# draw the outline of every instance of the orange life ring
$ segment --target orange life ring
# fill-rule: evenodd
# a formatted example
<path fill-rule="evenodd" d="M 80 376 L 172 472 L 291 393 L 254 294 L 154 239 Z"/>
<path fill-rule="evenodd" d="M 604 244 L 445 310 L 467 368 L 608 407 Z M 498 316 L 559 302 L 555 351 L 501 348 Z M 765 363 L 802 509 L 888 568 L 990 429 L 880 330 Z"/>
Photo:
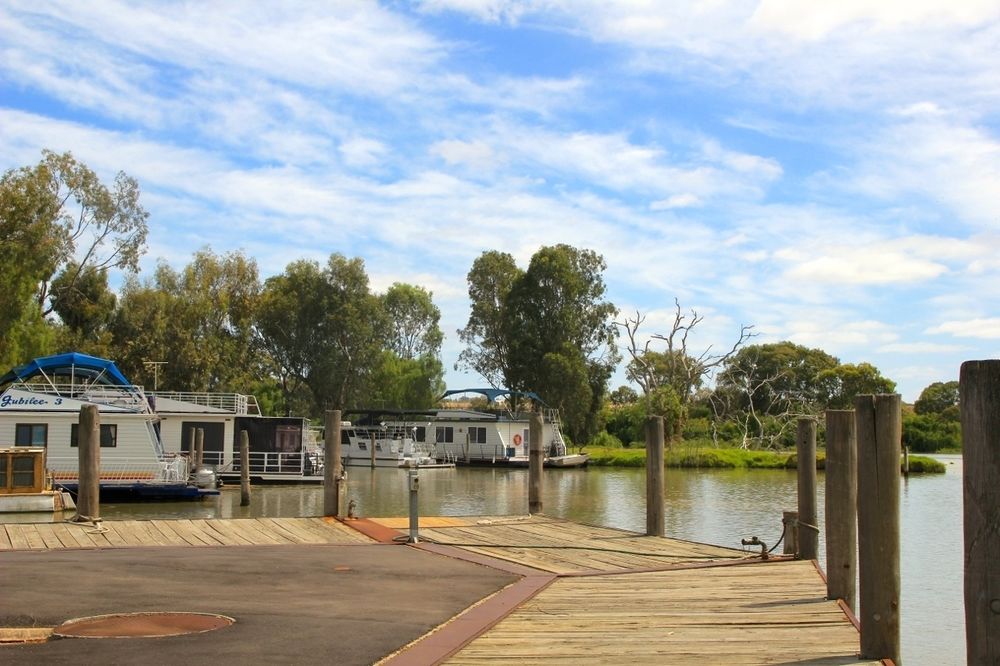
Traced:
<path fill-rule="evenodd" d="M 515 434 L 513 438 L 513 442 L 515 446 L 519 446 L 522 442 L 522 438 L 520 434 Z"/>

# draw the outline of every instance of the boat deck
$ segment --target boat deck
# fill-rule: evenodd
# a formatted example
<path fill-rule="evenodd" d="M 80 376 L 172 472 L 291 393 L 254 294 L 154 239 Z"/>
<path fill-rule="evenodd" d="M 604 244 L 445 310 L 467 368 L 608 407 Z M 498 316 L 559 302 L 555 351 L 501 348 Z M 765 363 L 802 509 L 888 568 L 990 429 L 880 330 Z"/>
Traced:
<path fill-rule="evenodd" d="M 347 554 L 373 548 L 364 570 L 395 553 L 421 553 L 420 566 L 479 566 L 482 576 L 503 573 L 514 581 L 475 601 L 408 644 L 385 642 L 380 663 L 393 665 L 542 663 L 549 664 L 704 664 L 880 664 L 858 658 L 860 636 L 851 616 L 836 602 L 825 600 L 826 585 L 815 563 L 778 557 L 765 561 L 743 551 L 583 524 L 546 516 L 420 518 L 420 543 L 408 547 L 394 546 L 409 528 L 406 518 L 361 519 L 344 522 L 321 518 L 134 521 L 106 521 L 99 531 L 92 526 L 57 523 L 0 525 L 0 550 L 53 550 L 52 557 L 80 548 L 115 549 L 137 546 L 279 546 L 290 551 L 304 544 L 326 544 L 331 571 L 346 574 L 361 565 L 342 566 Z M 350 637 L 319 632 L 309 637 L 312 653 L 334 658 L 349 648 Z M 347 608 L 384 588 L 388 594 L 398 582 L 391 575 L 366 582 L 361 598 L 341 597 L 337 603 Z M 211 632 L 191 644 L 192 655 L 213 649 Z M 419 614 L 422 596 L 394 601 Z M 336 590 L 321 586 L 309 593 L 327 601 Z M 226 553 L 237 549 L 204 548 L 189 553 Z M 338 545 L 360 546 L 342 551 Z M 238 607 L 231 612 L 240 621 Z"/>

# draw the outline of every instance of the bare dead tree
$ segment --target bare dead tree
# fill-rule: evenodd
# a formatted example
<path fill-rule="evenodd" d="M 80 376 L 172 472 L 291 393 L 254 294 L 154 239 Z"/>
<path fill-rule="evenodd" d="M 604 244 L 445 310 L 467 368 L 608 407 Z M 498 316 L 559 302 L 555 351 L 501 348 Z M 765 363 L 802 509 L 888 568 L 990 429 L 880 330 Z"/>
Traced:
<path fill-rule="evenodd" d="M 688 404 L 694 389 L 717 368 L 735 354 L 748 340 L 756 335 L 752 325 L 741 325 L 739 336 L 727 352 L 714 354 L 711 345 L 695 357 L 689 350 L 689 337 L 692 331 L 705 318 L 693 309 L 684 314 L 678 301 L 675 297 L 675 316 L 670 332 L 666 334 L 654 333 L 640 346 L 638 339 L 638 332 L 646 317 L 637 310 L 634 317 L 628 317 L 622 322 L 615 323 L 625 331 L 629 342 L 627 350 L 632 360 L 635 371 L 631 375 L 647 395 L 654 389 L 666 383 L 674 386 L 683 405 Z M 666 362 L 666 382 L 656 367 L 650 347 L 653 340 L 666 343 L 666 352 L 658 352 Z"/>

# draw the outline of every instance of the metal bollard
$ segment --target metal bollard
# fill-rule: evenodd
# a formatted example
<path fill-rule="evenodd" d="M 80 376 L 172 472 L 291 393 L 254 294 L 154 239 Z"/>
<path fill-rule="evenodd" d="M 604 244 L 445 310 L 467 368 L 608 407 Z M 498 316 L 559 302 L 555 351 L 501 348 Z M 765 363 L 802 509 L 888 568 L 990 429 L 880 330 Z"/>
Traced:
<path fill-rule="evenodd" d="M 418 472 L 415 468 L 408 471 L 409 503 L 409 536 L 408 543 L 419 543 L 418 510 L 418 489 L 419 483 Z"/>

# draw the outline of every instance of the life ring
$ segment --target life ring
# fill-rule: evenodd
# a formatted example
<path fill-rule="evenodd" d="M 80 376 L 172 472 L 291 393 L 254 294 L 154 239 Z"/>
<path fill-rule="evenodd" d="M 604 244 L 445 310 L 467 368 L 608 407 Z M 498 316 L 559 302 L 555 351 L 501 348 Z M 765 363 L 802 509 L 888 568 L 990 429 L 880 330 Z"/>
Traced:
<path fill-rule="evenodd" d="M 515 446 L 520 446 L 522 442 L 522 438 L 520 434 L 515 434 L 513 438 L 513 442 Z"/>

